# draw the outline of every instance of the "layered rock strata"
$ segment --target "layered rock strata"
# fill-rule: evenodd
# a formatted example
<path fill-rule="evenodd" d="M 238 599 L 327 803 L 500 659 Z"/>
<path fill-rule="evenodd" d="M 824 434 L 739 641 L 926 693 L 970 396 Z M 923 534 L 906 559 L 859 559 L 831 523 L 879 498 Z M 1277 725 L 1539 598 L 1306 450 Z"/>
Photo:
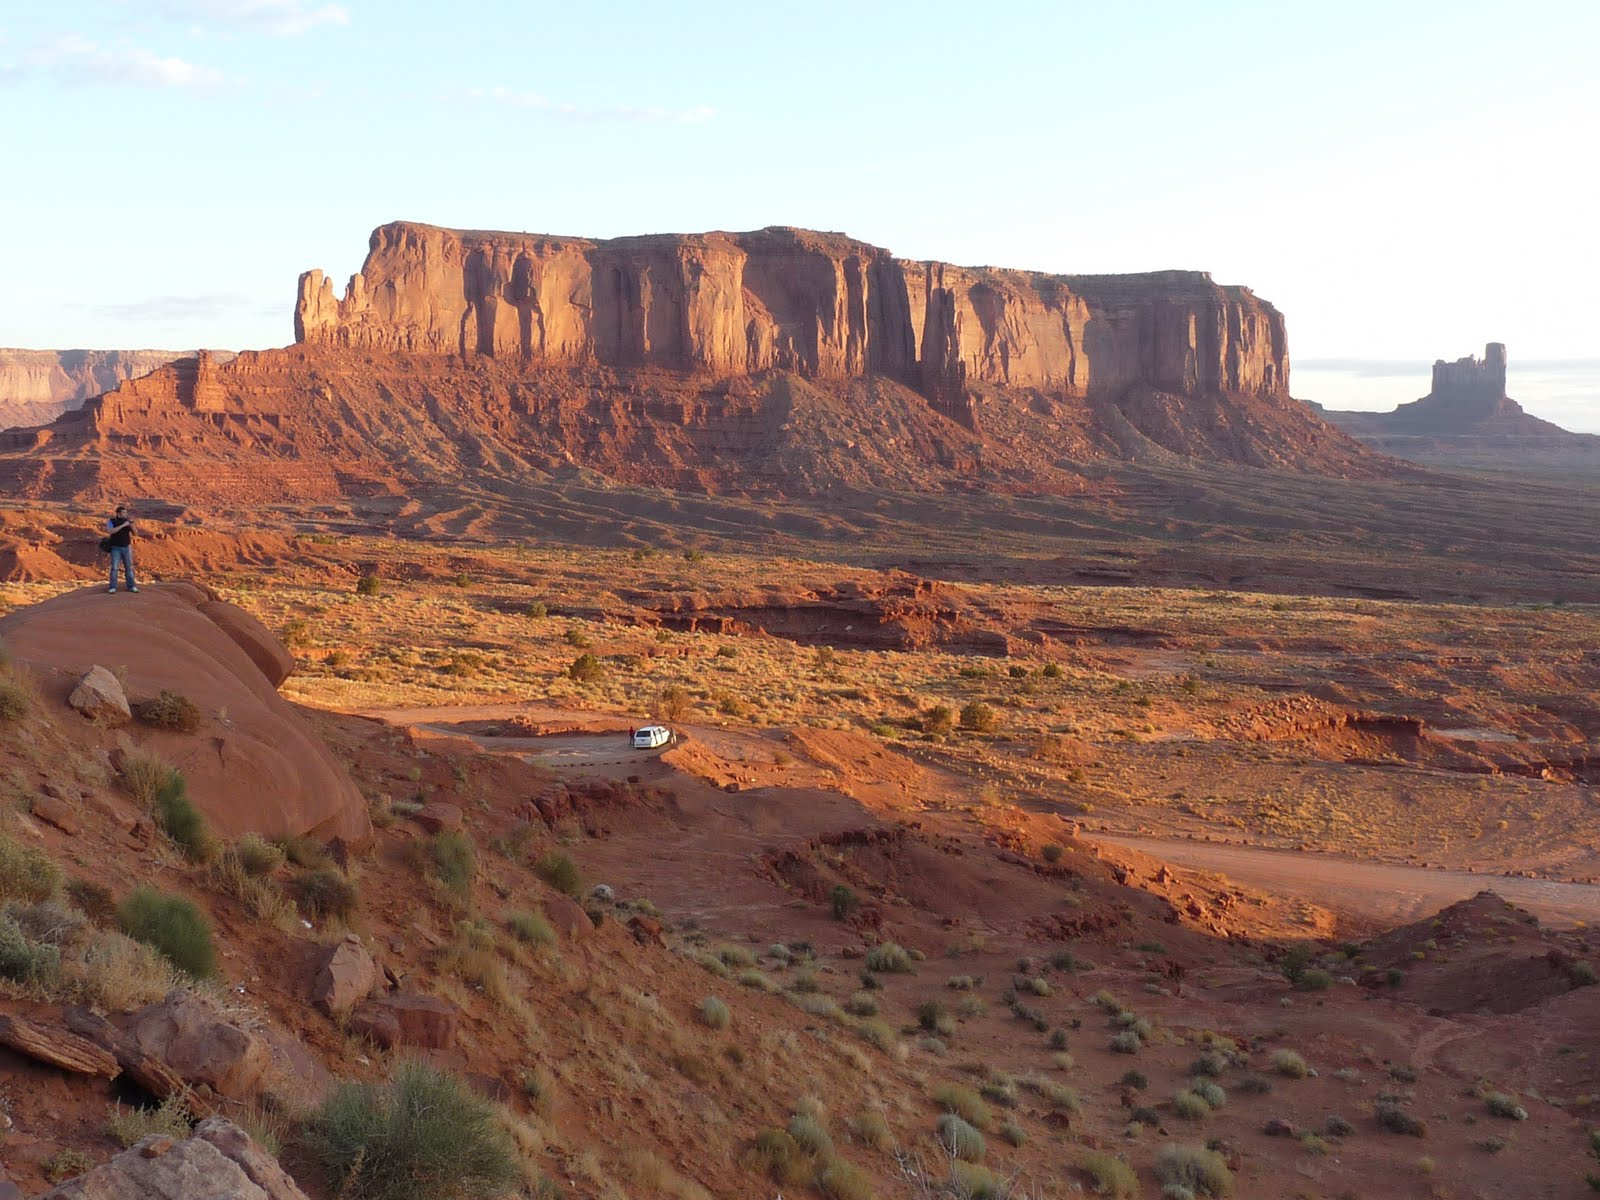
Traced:
<path fill-rule="evenodd" d="M 936 404 L 963 416 L 969 382 L 1032 388 L 1077 398 L 1118 397 L 1140 383 L 1168 393 L 1287 398 L 1288 358 L 1283 318 L 1246 288 L 1218 286 L 1203 272 L 1069 276 L 904 260 L 843 235 L 774 227 L 748 233 L 641 236 L 602 241 L 531 234 L 461 231 L 398 221 L 375 230 L 364 266 L 339 298 L 321 270 L 301 275 L 295 318 L 296 341 L 318 345 L 585 366 L 655 366 L 727 376 L 779 369 L 822 380 L 880 374 L 911 385 Z"/>
<path fill-rule="evenodd" d="M 0 348 L 0 429 L 46 423 L 66 411 L 79 407 L 87 398 L 109 392 L 127 380 L 144 376 L 181 356 L 177 352 L 148 350 L 39 350 Z"/>

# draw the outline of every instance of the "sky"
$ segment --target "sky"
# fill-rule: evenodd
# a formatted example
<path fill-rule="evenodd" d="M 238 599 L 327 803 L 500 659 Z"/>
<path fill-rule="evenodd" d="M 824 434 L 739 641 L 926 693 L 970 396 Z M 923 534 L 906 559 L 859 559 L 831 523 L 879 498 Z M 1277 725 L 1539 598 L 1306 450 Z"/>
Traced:
<path fill-rule="evenodd" d="M 296 277 L 315 266 L 342 282 L 360 267 L 371 229 L 392 220 L 599 237 L 787 225 L 842 231 L 907 257 L 1068 273 L 1200 269 L 1269 300 L 1287 315 L 1294 394 L 1334 407 L 1387 408 L 1427 393 L 1430 363 L 1508 344 L 1511 396 L 1567 427 L 1600 432 L 1600 244 L 1595 217 L 1600 170 L 1600 5 L 1590 0 L 1299 3 L 1030 0 L 764 3 L 501 0 L 0 0 L 0 345 L 45 348 L 259 348 L 290 343 Z"/>

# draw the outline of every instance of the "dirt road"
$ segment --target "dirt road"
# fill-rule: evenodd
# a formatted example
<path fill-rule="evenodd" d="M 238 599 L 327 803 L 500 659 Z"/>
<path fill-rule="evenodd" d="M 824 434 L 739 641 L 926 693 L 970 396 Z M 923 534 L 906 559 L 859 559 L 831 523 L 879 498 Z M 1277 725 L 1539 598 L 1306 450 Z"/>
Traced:
<path fill-rule="evenodd" d="M 1084 840 L 1130 848 L 1179 867 L 1214 872 L 1247 886 L 1279 895 L 1300 898 L 1329 909 L 1369 917 L 1389 925 L 1414 921 L 1483 890 L 1491 890 L 1556 926 L 1600 923 L 1600 886 L 1366 862 L 1328 854 L 1287 851 L 1176 840 L 1083 833 Z"/>

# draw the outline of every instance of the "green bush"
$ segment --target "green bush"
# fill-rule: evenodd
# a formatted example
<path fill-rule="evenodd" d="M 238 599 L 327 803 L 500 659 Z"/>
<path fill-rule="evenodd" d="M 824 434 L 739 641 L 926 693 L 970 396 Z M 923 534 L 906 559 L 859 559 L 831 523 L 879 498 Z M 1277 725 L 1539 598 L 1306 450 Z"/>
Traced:
<path fill-rule="evenodd" d="M 830 908 L 835 919 L 842 921 L 848 920 L 859 908 L 860 902 L 856 893 L 846 885 L 836 883 L 829 892 Z"/>
<path fill-rule="evenodd" d="M 301 873 L 294 878 L 290 885 L 290 890 L 300 911 L 311 920 L 317 921 L 329 919 L 347 923 L 359 908 L 359 892 L 355 884 L 333 866 L 325 866 Z"/>
<path fill-rule="evenodd" d="M 1127 1029 L 1117 1034 L 1111 1039 L 1110 1048 L 1115 1053 L 1131 1055 L 1139 1054 L 1143 1047 L 1143 1040 L 1135 1030 Z"/>
<path fill-rule="evenodd" d="M 9 913 L 0 913 L 0 977 L 19 983 L 43 982 L 55 978 L 60 968 L 60 951 L 56 946 L 30 939 Z"/>
<path fill-rule="evenodd" d="M 1139 1187 L 1137 1174 L 1125 1161 L 1106 1152 L 1093 1151 L 1086 1154 L 1079 1162 L 1079 1169 L 1090 1177 L 1092 1190 L 1098 1195 L 1110 1197 L 1114 1200 L 1130 1200 L 1138 1195 Z"/>
<path fill-rule="evenodd" d="M 277 871 L 286 861 L 285 851 L 280 847 L 263 839 L 259 834 L 251 832 L 244 835 L 233 845 L 234 853 L 242 869 L 250 876 L 259 877 L 270 875 Z"/>
<path fill-rule="evenodd" d="M 375 574 L 363 574 L 357 581 L 355 590 L 358 595 L 368 597 L 380 595 L 381 589 L 381 580 Z"/>
<path fill-rule="evenodd" d="M 198 730 L 202 721 L 201 709 L 191 700 L 182 694 L 162 689 L 155 698 L 142 702 L 138 707 L 136 715 L 141 722 L 156 728 L 178 732 L 191 733 Z"/>
<path fill-rule="evenodd" d="M 599 658 L 592 653 L 587 652 L 578 656 L 569 666 L 567 673 L 572 680 L 581 683 L 598 682 L 606 676 L 605 667 Z"/>
<path fill-rule="evenodd" d="M 51 899 L 59 892 L 63 881 L 63 871 L 47 854 L 35 848 L 26 846 L 5 834 L 0 832 L 0 901 L 15 900 L 30 903 Z"/>
<path fill-rule="evenodd" d="M 1407 1136 L 1422 1137 L 1426 1134 L 1425 1122 L 1403 1108 L 1398 1102 L 1379 1102 L 1375 1109 L 1375 1116 L 1380 1126 L 1390 1132 Z"/>
<path fill-rule="evenodd" d="M 871 948 L 866 955 L 865 964 L 869 971 L 892 973 L 911 973 L 913 969 L 909 952 L 894 942 L 885 942 Z"/>
<path fill-rule="evenodd" d="M 996 727 L 996 712 L 990 705 L 974 699 L 961 707 L 959 722 L 961 728 L 973 732 L 990 732 Z"/>
<path fill-rule="evenodd" d="M 808 1153 L 819 1156 L 831 1156 L 833 1152 L 831 1137 L 819 1118 L 809 1113 L 796 1113 L 791 1119 L 788 1125 L 788 1133 L 802 1149 Z"/>
<path fill-rule="evenodd" d="M 212 855 L 214 847 L 203 818 L 187 795 L 186 782 L 181 773 L 174 769 L 155 794 L 153 802 L 158 826 L 183 852 L 192 861 L 205 861 Z"/>
<path fill-rule="evenodd" d="M 1052 842 L 1044 845 L 1041 849 L 1041 856 L 1047 863 L 1054 864 L 1059 863 L 1063 857 L 1065 852 L 1062 845 Z"/>
<path fill-rule="evenodd" d="M 304 1127 L 303 1146 L 309 1158 L 326 1175 L 331 1189 L 349 1200 L 443 1200 L 495 1196 L 518 1178 L 513 1144 L 496 1119 L 494 1108 L 454 1078 L 418 1061 L 402 1062 L 388 1084 L 349 1083 L 339 1087 L 313 1113 Z"/>
<path fill-rule="evenodd" d="M 1290 1049 L 1280 1049 L 1273 1054 L 1272 1061 L 1273 1068 L 1281 1074 L 1289 1078 L 1300 1079 L 1306 1078 L 1309 1073 L 1309 1068 L 1302 1056 Z"/>
<path fill-rule="evenodd" d="M 13 721 L 20 720 L 27 716 L 32 709 L 33 699 L 32 691 L 26 683 L 8 671 L 0 675 L 0 721 Z"/>
<path fill-rule="evenodd" d="M 948 1112 L 940 1115 L 937 1124 L 937 1133 L 941 1146 L 958 1159 L 968 1162 L 981 1162 L 986 1153 L 986 1142 L 982 1133 L 971 1124 L 956 1114 Z"/>
<path fill-rule="evenodd" d="M 1327 971 L 1317 968 L 1309 968 L 1303 972 L 1294 984 L 1297 989 L 1303 991 L 1316 991 L 1325 990 L 1333 985 L 1333 976 Z"/>
<path fill-rule="evenodd" d="M 1486 1108 L 1491 1115 L 1517 1121 L 1527 1120 L 1528 1113 L 1517 1101 L 1515 1097 L 1498 1091 L 1488 1093 L 1485 1097 Z"/>
<path fill-rule="evenodd" d="M 187 898 L 163 893 L 149 886 L 141 886 L 133 891 L 118 908 L 118 920 L 124 932 L 135 939 L 153 947 L 178 968 L 197 980 L 212 978 L 216 973 L 216 962 L 209 923 L 199 908 Z"/>
<path fill-rule="evenodd" d="M 1188 1120 L 1201 1120 L 1211 1112 L 1211 1106 L 1199 1093 L 1189 1090 L 1181 1089 L 1172 1093 L 1170 1098 L 1174 1111 L 1178 1116 Z"/>
<path fill-rule="evenodd" d="M 463 900 L 470 897 L 472 884 L 476 874 L 476 863 L 474 846 L 466 834 L 457 831 L 437 833 L 428 844 L 428 856 L 434 874 L 450 893 Z"/>
<path fill-rule="evenodd" d="M 1194 1193 L 1214 1197 L 1226 1197 L 1232 1194 L 1233 1179 L 1224 1159 L 1218 1152 L 1205 1148 L 1168 1144 L 1158 1152 L 1153 1165 L 1156 1176 L 1166 1187 L 1175 1184 L 1191 1189 Z"/>
<path fill-rule="evenodd" d="M 956 726 L 956 713 L 949 705 L 937 704 L 924 711 L 921 718 L 922 729 L 928 734 L 944 736 L 953 732 Z"/>
<path fill-rule="evenodd" d="M 581 875 L 576 865 L 570 857 L 563 853 L 552 851 L 544 855 L 535 866 L 535 870 L 544 881 L 556 889 L 574 898 L 580 896 L 583 890 Z"/>

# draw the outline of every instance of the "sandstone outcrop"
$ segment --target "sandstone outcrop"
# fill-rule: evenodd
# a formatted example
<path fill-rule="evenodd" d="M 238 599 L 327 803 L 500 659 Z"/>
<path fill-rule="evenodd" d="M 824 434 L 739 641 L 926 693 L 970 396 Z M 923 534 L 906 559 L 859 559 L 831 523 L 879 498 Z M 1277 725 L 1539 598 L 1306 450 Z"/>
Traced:
<path fill-rule="evenodd" d="M 0 348 L 0 429 L 46 423 L 63 412 L 76 408 L 86 399 L 112 390 L 126 380 L 145 375 L 181 356 L 177 352 L 149 350 L 36 350 Z"/>
<path fill-rule="evenodd" d="M 126 1033 L 131 1049 L 164 1064 L 191 1086 L 205 1085 L 220 1095 L 235 1100 L 249 1099 L 271 1062 L 269 1048 L 259 1037 L 222 1018 L 212 1007 L 187 990 L 178 990 L 135 1014 Z"/>
<path fill-rule="evenodd" d="M 184 772 L 189 795 L 216 834 L 231 839 L 251 830 L 268 836 L 308 834 L 363 846 L 372 836 L 366 803 L 343 767 L 301 717 L 274 689 L 275 662 L 286 655 L 274 636 L 250 616 L 220 602 L 206 590 L 190 583 L 146 583 L 137 595 L 108 596 L 100 586 L 68 593 L 0 618 L 0 634 L 12 654 L 51 680 L 61 703 L 91 665 L 114 664 L 122 668 L 136 697 L 170 690 L 193 700 L 205 718 L 196 733 L 140 727 L 136 739 Z"/>
<path fill-rule="evenodd" d="M 150 1135 L 102 1165 L 46 1193 L 39 1200 L 223 1200 L 306 1200 L 305 1195 L 270 1154 L 258 1147 L 242 1129 L 221 1117 L 212 1117 L 198 1124 L 192 1137 L 179 1141 L 164 1135 Z"/>
<path fill-rule="evenodd" d="M 897 259 L 885 250 L 836 234 L 775 227 L 747 233 L 643 236 L 600 241 L 529 234 L 463 231 L 398 221 L 375 230 L 365 264 L 339 298 L 320 270 L 301 276 L 295 317 L 296 341 L 356 349 L 473 356 L 570 365 L 655 366 L 733 376 L 777 368 L 827 380 L 878 373 L 911 385 L 952 414 L 970 416 L 964 389 L 970 383 L 1037 388 L 1081 398 L 1118 396 L 1139 383 L 1177 394 L 1224 393 L 1288 398 L 1288 355 L 1283 317 L 1245 288 L 1218 286 L 1202 272 L 1174 271 L 1127 275 L 1053 275 Z"/>

